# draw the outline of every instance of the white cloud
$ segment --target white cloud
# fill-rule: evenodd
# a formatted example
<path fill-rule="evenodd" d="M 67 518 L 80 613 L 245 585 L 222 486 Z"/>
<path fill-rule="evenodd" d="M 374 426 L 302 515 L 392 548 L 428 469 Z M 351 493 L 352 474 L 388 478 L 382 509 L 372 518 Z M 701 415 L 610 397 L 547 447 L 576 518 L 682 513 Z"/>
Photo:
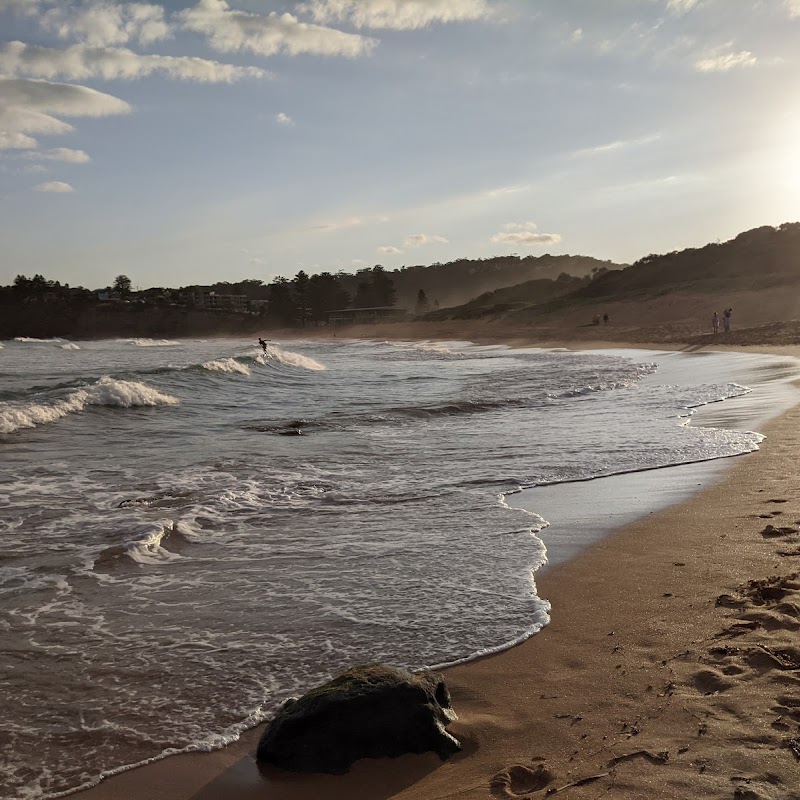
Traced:
<path fill-rule="evenodd" d="M 207 36 L 212 47 L 221 52 L 249 51 L 262 56 L 268 56 L 283 53 L 292 56 L 305 53 L 318 55 L 341 56 L 353 58 L 370 54 L 377 44 L 376 40 L 316 25 L 301 22 L 289 13 L 261 15 L 231 9 L 226 0 L 199 0 L 196 6 L 185 10 L 176 15 L 185 29 Z"/>
<path fill-rule="evenodd" d="M 384 254 L 399 254 L 403 251 L 394 246 L 387 245 L 385 246 L 381 246 L 377 248 L 377 252 Z"/>
<path fill-rule="evenodd" d="M 668 0 L 667 5 L 668 10 L 677 14 L 685 14 L 698 4 L 699 0 Z"/>
<path fill-rule="evenodd" d="M 126 48 L 91 47 L 80 44 L 61 49 L 32 46 L 19 41 L 12 41 L 0 48 L 0 72 L 9 75 L 23 75 L 30 77 L 51 79 L 60 77 L 70 80 L 82 80 L 98 77 L 108 80 L 117 79 L 135 79 L 155 73 L 161 73 L 172 78 L 205 82 L 232 82 L 244 77 L 265 77 L 268 73 L 256 67 L 240 67 L 194 57 L 180 57 L 153 55 L 140 55 Z"/>
<path fill-rule="evenodd" d="M 498 187 L 484 191 L 483 196 L 493 199 L 507 195 L 527 191 L 531 189 L 531 185 L 509 185 L 511 186 Z"/>
<path fill-rule="evenodd" d="M 515 246 L 534 246 L 558 243 L 562 240 L 560 234 L 546 234 L 536 233 L 537 225 L 531 221 L 522 223 L 507 223 L 504 227 L 504 231 L 499 232 L 491 237 L 490 242 Z"/>
<path fill-rule="evenodd" d="M 444 243 L 448 243 L 449 240 L 442 236 L 436 235 L 414 234 L 407 237 L 404 242 L 404 246 L 408 248 L 416 248 L 431 244 Z"/>
<path fill-rule="evenodd" d="M 295 124 L 291 117 L 284 113 L 281 112 L 275 115 L 275 120 L 278 124 L 291 127 Z"/>
<path fill-rule="evenodd" d="M 120 99 L 83 86 L 22 79 L 0 77 L 0 147 L 37 146 L 28 134 L 56 135 L 73 131 L 72 126 L 53 115 L 68 117 L 101 117 L 130 112 L 130 106 Z"/>
<path fill-rule="evenodd" d="M 114 3 L 107 0 L 97 0 L 80 5 L 63 3 L 45 12 L 40 19 L 44 29 L 64 39 L 76 39 L 89 45 L 99 47 L 124 44 L 135 40 L 144 45 L 168 38 L 171 34 L 161 6 L 138 2 L 128 3 Z"/>
<path fill-rule="evenodd" d="M 352 259 L 351 262 L 351 266 L 356 268 L 366 266 L 367 262 L 361 259 Z"/>
<path fill-rule="evenodd" d="M 571 156 L 578 157 L 600 155 L 606 153 L 623 150 L 652 143 L 658 141 L 662 136 L 657 133 L 631 140 L 620 140 L 593 147 L 581 149 L 573 152 Z"/>
<path fill-rule="evenodd" d="M 56 148 L 49 150 L 26 153 L 24 157 L 36 160 L 58 161 L 58 162 L 78 164 L 87 163 L 91 160 L 88 154 L 83 151 L 69 148 Z"/>
<path fill-rule="evenodd" d="M 337 221 L 317 224 L 309 226 L 310 229 L 328 231 L 336 231 L 360 226 L 366 223 L 363 218 L 354 216 Z"/>
<path fill-rule="evenodd" d="M 49 193 L 70 193 L 74 191 L 74 189 L 70 184 L 59 181 L 53 181 L 39 184 L 35 187 L 35 191 Z"/>
<path fill-rule="evenodd" d="M 424 28 L 433 23 L 442 23 L 471 21 L 488 18 L 492 12 L 486 0 L 309 0 L 301 5 L 300 9 L 311 14 L 316 21 L 322 23 L 346 21 L 358 28 L 408 30 Z"/>
<path fill-rule="evenodd" d="M 572 33 L 570 38 L 573 43 L 580 42 L 583 38 L 584 34 L 583 29 L 577 27 Z"/>
<path fill-rule="evenodd" d="M 36 139 L 18 131 L 0 130 L 0 150 L 9 149 L 28 149 L 37 147 L 38 144 Z M 2 123 L 3 113 L 0 111 L 0 123 Z"/>
<path fill-rule="evenodd" d="M 759 60 L 749 51 L 731 52 L 722 52 L 723 47 L 719 49 L 708 56 L 695 62 L 695 68 L 701 72 L 726 72 L 736 68 L 751 67 L 755 66 Z"/>
<path fill-rule="evenodd" d="M 800 0 L 785 0 L 785 4 L 790 17 L 792 18 L 796 18 L 800 17 Z"/>

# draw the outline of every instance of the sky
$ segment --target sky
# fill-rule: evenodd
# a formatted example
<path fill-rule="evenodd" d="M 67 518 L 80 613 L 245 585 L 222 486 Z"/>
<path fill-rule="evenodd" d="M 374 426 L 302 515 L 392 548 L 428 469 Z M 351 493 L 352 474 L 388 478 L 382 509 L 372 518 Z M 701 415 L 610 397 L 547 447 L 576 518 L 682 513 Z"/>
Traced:
<path fill-rule="evenodd" d="M 138 288 L 291 277 L 297 272 L 347 271 L 380 264 L 389 268 L 499 255 L 579 254 L 620 262 L 724 240 L 753 227 L 800 221 L 800 0 L 166 0 L 160 3 L 107 0 L 0 0 L 0 285 L 23 273 L 97 289 L 125 273 Z"/>

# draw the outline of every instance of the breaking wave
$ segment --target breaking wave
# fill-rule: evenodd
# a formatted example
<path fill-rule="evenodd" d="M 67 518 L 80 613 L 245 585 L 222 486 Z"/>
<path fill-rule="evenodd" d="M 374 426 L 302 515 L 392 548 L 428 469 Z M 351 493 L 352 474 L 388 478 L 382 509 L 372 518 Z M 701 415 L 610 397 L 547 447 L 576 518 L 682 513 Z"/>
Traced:
<path fill-rule="evenodd" d="M 164 339 L 136 338 L 132 338 L 130 339 L 121 339 L 115 340 L 119 343 L 125 343 L 136 346 L 143 347 L 160 347 L 175 346 L 181 344 L 177 341 Z"/>
<path fill-rule="evenodd" d="M 268 344 L 264 355 L 258 355 L 257 360 L 261 363 L 266 363 L 270 361 L 276 361 L 282 364 L 293 367 L 316 371 L 325 371 L 327 367 L 314 359 L 295 352 L 286 351 L 278 346 Z"/>
<path fill-rule="evenodd" d="M 70 342 L 61 345 L 61 349 L 68 350 L 81 350 L 80 346 L 74 343 Z"/>
<path fill-rule="evenodd" d="M 53 338 L 45 339 L 30 337 L 15 337 L 14 341 L 22 343 L 62 343 L 65 341 L 60 338 Z"/>
<path fill-rule="evenodd" d="M 0 404 L 0 433 L 12 433 L 18 430 L 55 422 L 73 413 L 79 413 L 92 406 L 118 407 L 122 408 L 145 407 L 153 407 L 163 405 L 178 405 L 179 399 L 139 382 L 119 380 L 104 376 L 94 385 L 74 390 L 63 398 L 51 402 L 5 403 Z"/>
<path fill-rule="evenodd" d="M 201 365 L 203 369 L 216 372 L 235 373 L 249 376 L 251 372 L 250 368 L 233 358 L 227 358 L 217 359 L 206 362 Z"/>
<path fill-rule="evenodd" d="M 164 543 L 174 534 L 178 534 L 173 520 L 162 520 L 144 525 L 140 535 L 123 544 L 110 547 L 102 551 L 94 563 L 96 567 L 110 566 L 119 561 L 120 557 L 126 557 L 141 565 L 152 564 L 160 564 L 182 558 L 179 554 L 166 548 Z"/>

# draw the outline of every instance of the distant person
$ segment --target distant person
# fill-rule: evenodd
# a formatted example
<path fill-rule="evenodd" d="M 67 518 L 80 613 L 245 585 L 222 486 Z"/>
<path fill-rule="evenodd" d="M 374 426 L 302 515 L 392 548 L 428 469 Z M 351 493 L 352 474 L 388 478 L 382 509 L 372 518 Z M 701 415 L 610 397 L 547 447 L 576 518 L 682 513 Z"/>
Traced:
<path fill-rule="evenodd" d="M 711 322 L 712 326 L 712 331 L 714 335 L 718 334 L 719 328 L 719 319 L 718 312 L 714 311 Z"/>
<path fill-rule="evenodd" d="M 264 339 L 260 338 L 259 337 L 258 341 L 262 348 L 264 354 L 267 354 L 267 343 Z"/>
<path fill-rule="evenodd" d="M 610 320 L 609 316 L 607 313 L 603 315 L 603 323 L 604 325 L 608 325 Z"/>
<path fill-rule="evenodd" d="M 728 333 L 730 331 L 732 308 L 726 308 L 723 313 L 723 328 L 725 333 Z"/>
<path fill-rule="evenodd" d="M 599 325 L 600 323 L 600 316 L 598 315 L 594 315 L 592 319 L 592 324 L 595 325 Z"/>

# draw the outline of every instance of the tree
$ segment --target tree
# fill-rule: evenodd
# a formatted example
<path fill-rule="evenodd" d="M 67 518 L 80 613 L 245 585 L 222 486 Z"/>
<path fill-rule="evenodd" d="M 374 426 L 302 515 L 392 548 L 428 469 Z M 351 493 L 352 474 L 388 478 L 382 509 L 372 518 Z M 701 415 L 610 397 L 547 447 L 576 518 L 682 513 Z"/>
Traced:
<path fill-rule="evenodd" d="M 391 306 L 395 305 L 396 299 L 396 292 L 392 280 L 381 265 L 376 265 L 372 270 L 372 281 L 374 297 L 378 306 Z"/>
<path fill-rule="evenodd" d="M 297 316 L 297 307 L 292 290 L 292 285 L 286 278 L 278 276 L 275 281 L 268 286 L 269 291 L 267 311 L 269 318 L 279 325 L 289 326 L 295 324 Z"/>
<path fill-rule="evenodd" d="M 329 312 L 347 307 L 350 302 L 350 296 L 343 288 L 339 278 L 328 272 L 312 275 L 309 281 L 307 296 L 309 316 L 316 324 L 326 321 Z"/>
<path fill-rule="evenodd" d="M 302 327 L 305 327 L 305 323 L 309 316 L 308 299 L 309 284 L 310 282 L 309 276 L 301 269 L 296 275 L 292 282 L 292 291 L 295 303 L 297 317 Z"/>
<path fill-rule="evenodd" d="M 113 291 L 119 294 L 123 298 L 129 294 L 131 290 L 131 280 L 128 276 L 121 274 L 116 277 L 113 286 Z"/>

